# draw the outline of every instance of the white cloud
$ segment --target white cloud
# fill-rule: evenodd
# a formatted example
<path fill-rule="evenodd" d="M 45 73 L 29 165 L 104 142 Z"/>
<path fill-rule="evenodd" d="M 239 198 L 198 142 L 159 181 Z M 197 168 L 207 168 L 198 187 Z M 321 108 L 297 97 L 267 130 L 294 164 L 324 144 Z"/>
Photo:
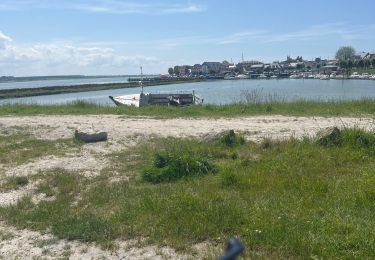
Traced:
<path fill-rule="evenodd" d="M 0 50 L 5 48 L 8 43 L 12 42 L 12 39 L 8 36 L 4 34 L 0 31 Z"/>
<path fill-rule="evenodd" d="M 370 26 L 366 25 L 352 25 L 342 22 L 338 23 L 332 23 L 317 25 L 312 26 L 302 30 L 293 32 L 277 34 L 272 34 L 267 37 L 264 41 L 266 43 L 278 42 L 297 41 L 323 40 L 327 37 L 335 37 L 338 39 L 349 40 L 362 39 L 366 39 L 373 36 L 375 32 L 375 29 Z"/>
<path fill-rule="evenodd" d="M 0 5 L 0 10 L 24 10 L 32 8 L 41 9 L 65 9 L 82 11 L 96 13 L 123 14 L 137 14 L 160 15 L 187 13 L 195 13 L 204 11 L 205 7 L 200 4 L 196 4 L 189 1 L 185 3 L 169 3 L 161 1 L 150 3 L 143 3 L 142 1 L 112 0 L 63 0 L 65 1 L 57 0 L 1 0 L 3 1 Z"/>
<path fill-rule="evenodd" d="M 244 41 L 247 40 L 256 40 L 261 39 L 267 36 L 269 32 L 270 31 L 262 30 L 254 30 L 250 31 L 239 32 L 226 36 L 222 37 L 221 39 L 217 39 L 215 42 L 220 45 L 229 44 L 239 43 Z"/>
<path fill-rule="evenodd" d="M 206 8 L 203 6 L 195 4 L 189 4 L 187 5 L 181 5 L 167 6 L 160 9 L 159 13 L 162 14 L 166 14 L 183 13 L 195 13 L 204 11 Z"/>
<path fill-rule="evenodd" d="M 159 15 L 168 14 L 189 13 L 203 12 L 206 9 L 202 6 L 197 4 L 188 3 L 184 4 L 172 4 L 154 3 L 148 4 L 135 2 L 112 0 L 95 0 L 97 1 L 84 2 L 67 6 L 67 8 L 80 10 L 97 13 L 127 14 L 150 14 Z"/>
<path fill-rule="evenodd" d="M 90 47 L 64 42 L 58 42 L 43 44 L 34 44 L 25 46 L 12 43 L 10 38 L 1 33 L 0 36 L 0 43 L 5 40 L 8 44 L 0 49 L 0 74 L 7 75 L 39 75 L 76 74 L 125 74 L 138 73 L 139 66 L 143 66 L 151 72 L 159 72 L 161 63 L 156 57 L 148 57 L 141 55 L 131 55 L 119 54 L 113 48 L 99 47 Z"/>
<path fill-rule="evenodd" d="M 254 41 L 264 44 L 303 41 L 318 41 L 322 42 L 334 39 L 339 40 L 344 42 L 356 40 L 375 40 L 375 25 L 350 25 L 346 23 L 328 23 L 330 24 L 315 25 L 298 31 L 281 33 L 273 32 L 275 31 L 253 29 L 246 31 L 237 32 L 230 34 L 216 37 L 208 36 L 200 36 L 198 35 L 192 36 L 171 38 L 158 41 L 148 41 L 162 49 L 172 49 L 183 46 L 204 45 L 226 45 L 244 43 Z"/>

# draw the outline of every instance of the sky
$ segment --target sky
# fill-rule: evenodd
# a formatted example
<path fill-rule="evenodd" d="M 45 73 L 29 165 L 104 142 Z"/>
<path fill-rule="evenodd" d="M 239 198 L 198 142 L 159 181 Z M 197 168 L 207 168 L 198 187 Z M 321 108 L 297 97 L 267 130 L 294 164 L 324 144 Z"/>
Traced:
<path fill-rule="evenodd" d="M 294 57 L 302 55 L 304 59 L 323 58 L 333 58 L 337 49 L 341 46 L 352 46 L 358 51 L 375 51 L 375 20 L 374 16 L 375 0 L 269 0 L 265 1 L 255 0 L 155 0 L 151 1 L 141 0 L 0 0 L 0 75 L 26 76 L 45 75 L 115 75 L 138 74 L 142 65 L 145 74 L 167 73 L 168 68 L 177 65 L 194 64 L 206 61 L 227 61 L 239 62 L 243 53 L 245 60 L 258 60 L 266 62 L 285 60 L 287 55 Z"/>

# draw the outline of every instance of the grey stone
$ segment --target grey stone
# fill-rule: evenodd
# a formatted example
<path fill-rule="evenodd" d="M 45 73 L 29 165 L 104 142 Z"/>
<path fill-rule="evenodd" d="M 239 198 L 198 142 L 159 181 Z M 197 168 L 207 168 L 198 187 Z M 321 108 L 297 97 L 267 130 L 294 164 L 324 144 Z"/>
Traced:
<path fill-rule="evenodd" d="M 201 143 L 209 143 L 217 141 L 224 137 L 225 134 L 229 133 L 231 135 L 235 135 L 235 133 L 233 129 L 232 129 L 228 131 L 216 132 L 212 132 L 205 134 L 201 137 Z"/>
<path fill-rule="evenodd" d="M 201 138 L 201 143 L 210 143 L 216 141 L 220 139 L 224 136 L 224 132 L 218 132 L 220 133 L 215 132 L 212 132 L 204 134 Z"/>
<path fill-rule="evenodd" d="M 317 139 L 320 144 L 327 145 L 338 144 L 341 132 L 337 127 L 329 127 L 322 130 L 317 133 Z"/>

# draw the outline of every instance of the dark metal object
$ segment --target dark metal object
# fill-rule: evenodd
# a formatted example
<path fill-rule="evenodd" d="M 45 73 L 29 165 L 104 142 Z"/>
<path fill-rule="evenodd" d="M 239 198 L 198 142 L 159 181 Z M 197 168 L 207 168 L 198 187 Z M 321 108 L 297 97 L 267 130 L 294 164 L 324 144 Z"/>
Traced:
<path fill-rule="evenodd" d="M 242 242 L 239 240 L 235 238 L 230 238 L 227 244 L 225 255 L 219 258 L 218 260 L 236 260 L 238 256 L 240 256 L 243 252 L 245 248 Z"/>

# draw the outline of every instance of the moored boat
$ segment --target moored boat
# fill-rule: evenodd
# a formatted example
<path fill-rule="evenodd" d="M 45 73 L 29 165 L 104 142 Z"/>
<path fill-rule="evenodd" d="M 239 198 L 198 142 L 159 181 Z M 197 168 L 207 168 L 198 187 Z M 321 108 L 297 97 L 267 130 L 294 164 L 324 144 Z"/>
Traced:
<path fill-rule="evenodd" d="M 203 104 L 203 100 L 200 96 L 196 95 L 194 91 L 191 93 L 144 93 L 128 95 L 118 96 L 113 97 L 113 96 L 108 97 L 118 106 L 127 106 L 142 107 L 148 105 L 160 105 L 183 106 Z"/>
<path fill-rule="evenodd" d="M 108 96 L 117 106 L 128 106 L 141 107 L 147 105 L 165 105 L 182 106 L 202 104 L 204 99 L 194 93 L 195 91 L 190 92 L 168 93 L 143 93 L 143 86 L 142 82 L 143 76 L 142 66 L 141 68 L 141 81 L 139 81 L 141 92 L 140 94 L 133 94 L 118 96 Z"/>

